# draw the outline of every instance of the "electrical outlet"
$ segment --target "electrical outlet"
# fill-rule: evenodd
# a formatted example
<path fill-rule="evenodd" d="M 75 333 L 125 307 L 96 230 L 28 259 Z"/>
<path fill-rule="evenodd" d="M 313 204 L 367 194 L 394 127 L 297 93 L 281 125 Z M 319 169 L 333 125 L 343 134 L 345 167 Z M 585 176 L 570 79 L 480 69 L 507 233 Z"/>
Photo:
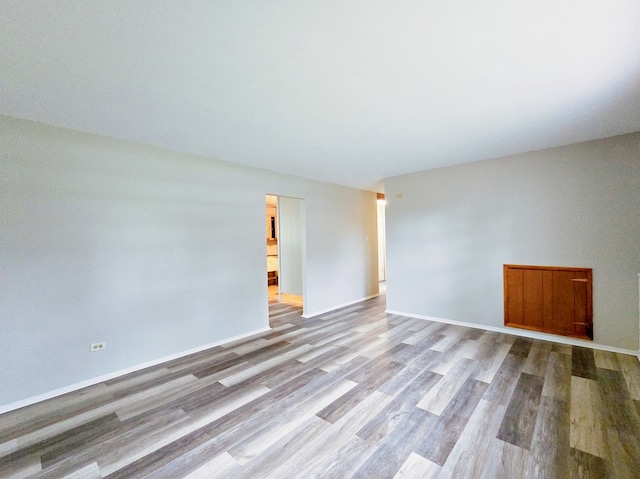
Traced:
<path fill-rule="evenodd" d="M 102 350 L 106 348 L 106 342 L 100 342 L 98 343 L 92 343 L 90 347 L 92 352 Z"/>

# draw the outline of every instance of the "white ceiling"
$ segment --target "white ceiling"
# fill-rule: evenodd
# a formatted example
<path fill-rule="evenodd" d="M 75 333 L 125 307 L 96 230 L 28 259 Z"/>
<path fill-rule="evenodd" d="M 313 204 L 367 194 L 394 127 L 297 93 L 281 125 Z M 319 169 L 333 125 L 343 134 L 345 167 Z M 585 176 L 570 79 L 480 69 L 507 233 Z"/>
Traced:
<path fill-rule="evenodd" d="M 162 0 L 1 0 L 0 5 L 0 113 L 14 116 L 330 182 L 379 191 L 384 177 L 616 135 L 640 130 L 640 0 L 621 0 L 466 0 L 413 1 L 359 0 Z"/>

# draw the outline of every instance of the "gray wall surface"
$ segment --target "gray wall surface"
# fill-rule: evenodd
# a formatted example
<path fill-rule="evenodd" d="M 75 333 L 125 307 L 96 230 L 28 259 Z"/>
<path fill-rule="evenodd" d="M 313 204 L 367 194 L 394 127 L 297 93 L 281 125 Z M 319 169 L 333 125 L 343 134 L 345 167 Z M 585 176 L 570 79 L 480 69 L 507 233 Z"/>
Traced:
<path fill-rule="evenodd" d="M 378 292 L 376 250 L 376 194 L 151 147 L 0 116 L 0 397 L 0 405 L 18 401 L 150 361 L 268 327 L 265 227 L 265 193 L 304 198 L 306 223 L 306 314 L 311 314 L 373 295 Z M 90 353 L 89 344 L 106 340 L 106 350 Z"/>
<path fill-rule="evenodd" d="M 387 236 L 387 306 L 389 310 L 498 327 L 503 326 L 503 264 L 585 267 L 593 269 L 594 343 L 638 351 L 638 276 L 640 265 L 640 133 L 606 139 L 385 179 Z"/>

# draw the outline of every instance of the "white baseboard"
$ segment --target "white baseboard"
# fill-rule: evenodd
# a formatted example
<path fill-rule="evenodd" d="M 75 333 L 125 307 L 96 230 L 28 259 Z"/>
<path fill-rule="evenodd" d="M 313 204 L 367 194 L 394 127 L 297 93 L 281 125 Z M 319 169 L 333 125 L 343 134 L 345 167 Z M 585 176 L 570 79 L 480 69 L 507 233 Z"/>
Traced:
<path fill-rule="evenodd" d="M 379 296 L 379 292 L 378 294 L 371 295 L 354 301 L 339 305 L 335 306 L 322 310 L 311 313 L 303 314 L 302 317 L 306 319 L 310 318 L 334 311 L 369 299 Z"/>
<path fill-rule="evenodd" d="M 116 378 L 120 376 L 192 354 L 208 349 L 243 339 L 270 331 L 270 327 L 267 327 L 205 345 L 156 359 L 137 365 L 83 381 L 28 398 L 4 405 L 0 405 L 0 414 L 8 412 L 68 393 L 103 382 Z"/>
<path fill-rule="evenodd" d="M 80 382 L 8 404 L 0 405 L 0 414 L 8 412 L 87 387 L 116 378 L 123 375 L 202 351 L 207 349 L 226 344 L 270 331 L 267 327 L 188 350 L 163 357 L 137 365 Z M 640 362 L 640 351 L 624 349 L 601 344 L 590 341 L 519 329 L 515 328 L 497 327 L 416 314 L 386 309 L 385 313 L 437 322 L 497 332 L 535 339 L 545 340 L 570 345 L 575 345 L 624 354 L 635 355 Z M 310 318 L 323 314 L 379 296 L 379 293 L 364 298 L 310 314 L 305 315 L 301 317 Z"/>
<path fill-rule="evenodd" d="M 597 343 L 588 340 L 584 340 L 551 334 L 532 331 L 516 328 L 498 327 L 478 324 L 410 313 L 391 310 L 386 310 L 386 313 L 419 319 L 479 329 L 530 338 L 549 341 L 563 344 L 587 347 L 600 350 L 637 356 L 640 361 L 640 351 L 625 349 Z"/>

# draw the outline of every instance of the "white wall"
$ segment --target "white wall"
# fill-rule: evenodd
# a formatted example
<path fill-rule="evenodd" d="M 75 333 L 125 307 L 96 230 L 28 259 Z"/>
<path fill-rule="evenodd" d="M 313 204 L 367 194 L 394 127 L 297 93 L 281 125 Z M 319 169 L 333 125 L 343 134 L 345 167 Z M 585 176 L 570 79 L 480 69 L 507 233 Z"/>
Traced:
<path fill-rule="evenodd" d="M 640 133 L 623 136 L 391 178 L 385 181 L 387 234 L 387 306 L 390 310 L 498 327 L 503 325 L 503 263 L 593 268 L 594 343 L 634 350 L 638 347 L 638 294 L 637 275 L 640 270 Z"/>
<path fill-rule="evenodd" d="M 278 201 L 279 247 L 279 291 L 283 294 L 303 295 L 303 263 L 305 228 L 304 223 L 304 200 L 279 196 Z"/>
<path fill-rule="evenodd" d="M 0 116 L 0 381 L 0 405 L 16 401 L 268 326 L 265 244 L 265 193 L 304 198 L 306 207 L 307 315 L 377 293 L 375 250 L 376 224 L 376 194 L 193 156 Z M 107 341 L 106 351 L 89 353 L 90 342 Z"/>
<path fill-rule="evenodd" d="M 377 217 L 378 227 L 377 231 L 378 239 L 378 277 L 379 281 L 386 281 L 386 242 L 385 237 L 386 233 L 385 218 L 385 210 L 386 206 L 384 201 L 378 201 L 377 208 Z"/>

